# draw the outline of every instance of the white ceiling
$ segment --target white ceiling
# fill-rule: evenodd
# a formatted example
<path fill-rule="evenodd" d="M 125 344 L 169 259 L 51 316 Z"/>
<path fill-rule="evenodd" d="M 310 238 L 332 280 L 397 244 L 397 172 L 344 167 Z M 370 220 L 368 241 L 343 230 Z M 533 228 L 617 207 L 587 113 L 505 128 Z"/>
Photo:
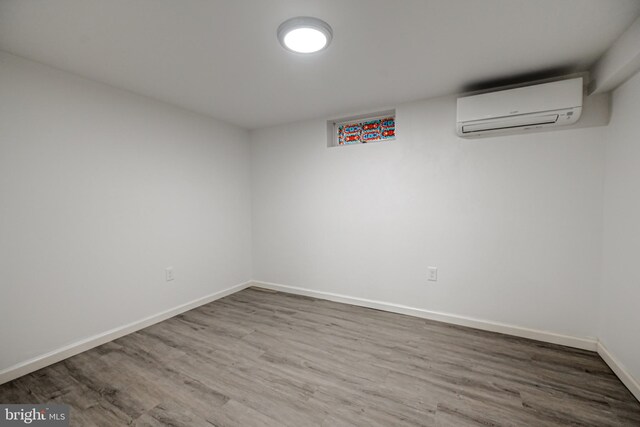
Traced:
<path fill-rule="evenodd" d="M 315 117 L 327 117 L 460 91 L 470 83 L 553 69 L 580 71 L 587 69 L 640 13 L 640 0 L 225 0 L 0 0 L 0 49 L 249 128 L 254 128 Z M 333 43 L 325 52 L 305 57 L 286 52 L 278 43 L 275 30 L 282 21 L 298 15 L 316 16 L 328 22 L 334 29 Z"/>

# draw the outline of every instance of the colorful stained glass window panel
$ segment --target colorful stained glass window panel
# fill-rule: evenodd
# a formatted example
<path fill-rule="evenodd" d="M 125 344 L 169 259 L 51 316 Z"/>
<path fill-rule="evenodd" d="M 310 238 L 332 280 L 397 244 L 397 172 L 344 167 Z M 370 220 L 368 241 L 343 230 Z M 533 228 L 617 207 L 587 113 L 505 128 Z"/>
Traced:
<path fill-rule="evenodd" d="M 362 127 L 361 123 L 348 123 L 339 126 L 338 131 L 339 137 L 338 141 L 339 145 L 344 145 L 357 144 L 361 142 Z"/>
<path fill-rule="evenodd" d="M 395 117 L 386 117 L 379 119 L 367 119 L 357 122 L 350 122 L 339 125 L 337 130 L 338 134 L 338 145 L 347 145 L 374 142 L 389 140 L 395 138 Z"/>
<path fill-rule="evenodd" d="M 380 135 L 381 139 L 383 140 L 395 138 L 395 118 L 389 117 L 381 120 Z"/>

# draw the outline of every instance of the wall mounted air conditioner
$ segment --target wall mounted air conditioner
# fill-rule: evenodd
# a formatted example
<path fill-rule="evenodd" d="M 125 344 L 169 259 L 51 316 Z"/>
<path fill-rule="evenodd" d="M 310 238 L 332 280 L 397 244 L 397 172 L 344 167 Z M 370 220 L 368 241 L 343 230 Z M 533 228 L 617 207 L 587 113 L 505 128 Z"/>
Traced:
<path fill-rule="evenodd" d="M 505 134 L 520 133 L 536 129 L 568 125 L 577 122 L 581 115 L 583 100 L 583 79 L 581 77 L 553 82 L 457 98 L 457 134 L 462 137 L 475 137 Z"/>

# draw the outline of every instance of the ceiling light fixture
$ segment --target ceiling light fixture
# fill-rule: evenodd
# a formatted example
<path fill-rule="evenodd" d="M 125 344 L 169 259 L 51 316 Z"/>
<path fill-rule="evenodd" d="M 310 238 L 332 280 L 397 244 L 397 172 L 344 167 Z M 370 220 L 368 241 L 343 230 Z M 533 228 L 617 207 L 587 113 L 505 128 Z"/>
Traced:
<path fill-rule="evenodd" d="M 306 54 L 320 51 L 326 48 L 330 44 L 333 35 L 331 27 L 325 22 L 319 19 L 311 17 L 295 17 L 284 22 L 278 27 L 277 34 L 278 38 L 282 46 L 286 49 L 293 52 Z"/>

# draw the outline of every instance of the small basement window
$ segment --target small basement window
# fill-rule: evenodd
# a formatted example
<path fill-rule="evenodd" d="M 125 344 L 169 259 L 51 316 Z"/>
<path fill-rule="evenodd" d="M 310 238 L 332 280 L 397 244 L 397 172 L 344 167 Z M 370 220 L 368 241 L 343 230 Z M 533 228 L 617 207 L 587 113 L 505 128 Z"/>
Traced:
<path fill-rule="evenodd" d="M 328 136 L 328 146 L 337 146 L 352 145 L 368 143 L 390 141 L 395 140 L 395 110 L 392 110 L 364 116 L 359 116 L 339 119 L 327 122 Z"/>

